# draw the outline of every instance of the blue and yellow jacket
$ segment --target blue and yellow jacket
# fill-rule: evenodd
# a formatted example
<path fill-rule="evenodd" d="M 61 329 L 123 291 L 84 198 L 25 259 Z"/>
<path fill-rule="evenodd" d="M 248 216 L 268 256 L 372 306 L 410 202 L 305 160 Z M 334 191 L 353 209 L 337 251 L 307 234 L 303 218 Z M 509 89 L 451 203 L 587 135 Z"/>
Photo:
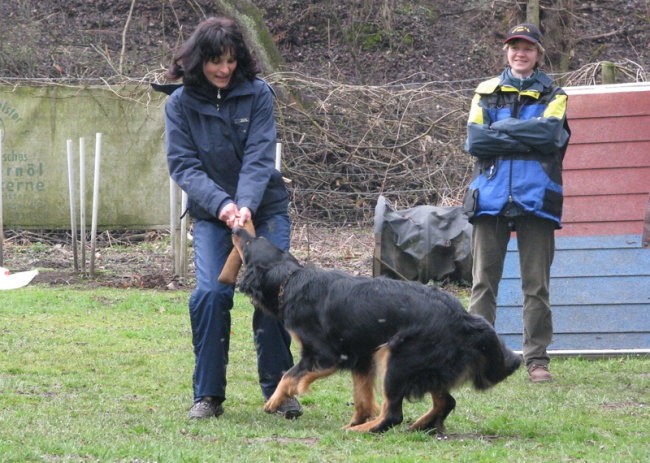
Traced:
<path fill-rule="evenodd" d="M 500 76 L 483 82 L 476 89 L 471 105 L 467 128 L 466 151 L 476 158 L 474 172 L 465 201 L 465 210 L 471 218 L 482 215 L 512 215 L 532 214 L 555 221 L 560 229 L 563 200 L 562 177 L 562 162 L 570 136 L 570 131 L 566 120 L 567 94 L 541 71 L 536 71 L 532 77 L 523 81 L 513 78 L 507 68 Z"/>

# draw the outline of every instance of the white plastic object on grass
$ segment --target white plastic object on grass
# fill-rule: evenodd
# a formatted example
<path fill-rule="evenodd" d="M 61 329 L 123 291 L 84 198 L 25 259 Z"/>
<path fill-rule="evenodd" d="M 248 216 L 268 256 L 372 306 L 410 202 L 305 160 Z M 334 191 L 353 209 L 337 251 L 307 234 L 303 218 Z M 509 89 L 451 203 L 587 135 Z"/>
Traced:
<path fill-rule="evenodd" d="M 0 267 L 0 290 L 4 290 L 17 289 L 25 286 L 29 284 L 38 273 L 37 269 L 22 272 L 12 273 L 7 269 L 3 267 Z"/>

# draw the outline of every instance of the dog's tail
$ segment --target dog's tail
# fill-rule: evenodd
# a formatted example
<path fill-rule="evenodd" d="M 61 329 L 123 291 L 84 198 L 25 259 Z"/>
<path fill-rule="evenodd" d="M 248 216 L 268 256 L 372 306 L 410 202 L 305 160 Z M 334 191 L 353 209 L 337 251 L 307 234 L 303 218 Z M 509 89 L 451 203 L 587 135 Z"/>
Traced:
<path fill-rule="evenodd" d="M 389 339 L 385 346 L 391 351 L 395 351 L 399 350 L 409 344 L 415 339 L 420 339 L 427 334 L 424 329 L 420 326 L 414 326 L 409 328 L 399 331 Z"/>

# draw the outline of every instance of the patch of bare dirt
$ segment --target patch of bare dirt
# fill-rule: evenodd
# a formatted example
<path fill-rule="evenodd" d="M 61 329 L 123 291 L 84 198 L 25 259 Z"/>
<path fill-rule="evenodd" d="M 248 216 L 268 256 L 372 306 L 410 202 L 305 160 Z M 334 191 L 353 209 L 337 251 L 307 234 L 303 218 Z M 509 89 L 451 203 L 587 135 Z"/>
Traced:
<path fill-rule="evenodd" d="M 6 231 L 3 252 L 3 266 L 14 272 L 36 269 L 40 272 L 32 282 L 40 284 L 85 287 L 101 287 L 161 289 L 188 289 L 194 286 L 194 271 L 191 244 L 188 249 L 188 265 L 186 274 L 180 277 L 175 271 L 168 233 L 156 231 L 137 231 L 103 232 L 96 239 L 94 266 L 92 276 L 90 258 L 91 251 L 89 237 L 83 252 L 78 239 L 76 258 L 73 250 L 71 234 L 65 232 L 37 231 Z M 294 227 L 291 252 L 303 263 L 312 262 L 323 267 L 336 268 L 358 275 L 372 275 L 373 231 L 353 228 L 339 229 L 315 228 L 304 226 Z"/>
<path fill-rule="evenodd" d="M 91 262 L 91 245 L 89 237 L 83 249 L 78 238 L 75 254 L 71 235 L 65 232 L 37 231 L 6 231 L 3 252 L 3 263 L 11 272 L 38 269 L 39 273 L 32 282 L 52 285 L 129 287 L 152 288 L 180 288 L 189 284 L 189 278 L 182 279 L 174 275 L 173 263 L 166 236 L 158 232 L 104 232 L 97 237 L 93 262 Z"/>

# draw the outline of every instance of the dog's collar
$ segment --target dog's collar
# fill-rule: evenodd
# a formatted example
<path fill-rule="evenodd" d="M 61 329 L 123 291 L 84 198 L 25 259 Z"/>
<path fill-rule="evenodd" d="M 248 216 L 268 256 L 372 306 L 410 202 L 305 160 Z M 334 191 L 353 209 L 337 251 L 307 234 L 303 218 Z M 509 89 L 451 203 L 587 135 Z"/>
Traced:
<path fill-rule="evenodd" d="M 291 270 L 280 284 L 278 292 L 278 306 L 280 306 L 284 304 L 284 297 L 285 287 L 293 273 L 294 273 L 294 270 Z"/>

